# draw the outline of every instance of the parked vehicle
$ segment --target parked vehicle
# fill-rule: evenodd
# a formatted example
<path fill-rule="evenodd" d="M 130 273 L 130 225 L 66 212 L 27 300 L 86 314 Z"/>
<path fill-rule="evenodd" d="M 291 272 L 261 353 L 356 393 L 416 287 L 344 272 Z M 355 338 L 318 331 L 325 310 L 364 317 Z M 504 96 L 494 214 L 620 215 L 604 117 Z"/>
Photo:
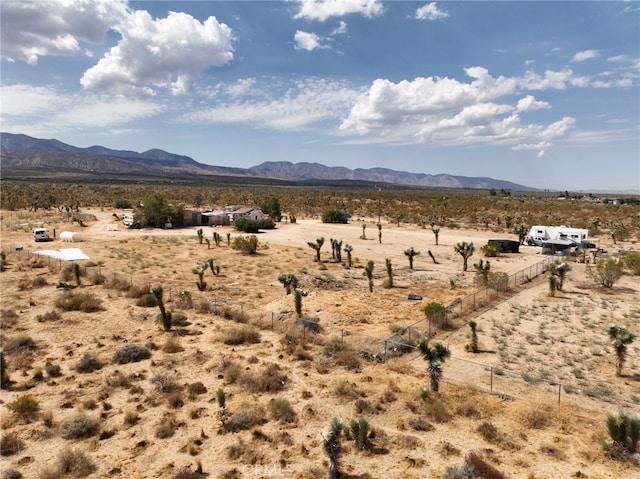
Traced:
<path fill-rule="evenodd" d="M 574 228 L 563 226 L 548 226 L 536 225 L 531 227 L 529 232 L 524 241 L 529 245 L 534 246 L 542 246 L 543 242 L 550 240 L 566 240 L 571 241 L 577 245 L 588 238 L 589 233 L 587 229 Z"/>
<path fill-rule="evenodd" d="M 35 228 L 33 231 L 33 235 L 35 243 L 36 242 L 45 242 L 52 241 L 52 238 L 50 238 L 48 230 L 45 228 Z"/>

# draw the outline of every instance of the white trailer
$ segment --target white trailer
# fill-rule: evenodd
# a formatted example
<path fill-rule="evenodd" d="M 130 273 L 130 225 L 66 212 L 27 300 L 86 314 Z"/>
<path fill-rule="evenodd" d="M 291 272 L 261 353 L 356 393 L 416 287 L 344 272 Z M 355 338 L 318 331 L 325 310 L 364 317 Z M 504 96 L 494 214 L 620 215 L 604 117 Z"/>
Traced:
<path fill-rule="evenodd" d="M 545 241 L 552 240 L 568 240 L 578 245 L 589 237 L 589 233 L 587 229 L 573 228 L 565 226 L 550 226 L 536 225 L 531 227 L 529 232 L 525 239 L 526 243 L 529 245 L 541 246 Z"/>

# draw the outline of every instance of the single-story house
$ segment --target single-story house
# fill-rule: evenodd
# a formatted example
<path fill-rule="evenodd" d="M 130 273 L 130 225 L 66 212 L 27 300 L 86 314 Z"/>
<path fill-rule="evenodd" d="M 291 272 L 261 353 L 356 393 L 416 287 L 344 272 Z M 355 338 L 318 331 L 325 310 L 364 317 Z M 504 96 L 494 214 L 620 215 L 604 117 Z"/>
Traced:
<path fill-rule="evenodd" d="M 223 226 L 230 225 L 230 219 L 228 215 L 223 211 L 206 211 L 201 213 L 203 223 L 209 226 Z"/>
<path fill-rule="evenodd" d="M 225 207 L 225 212 L 228 216 L 231 223 L 232 223 L 238 218 L 243 217 L 247 217 L 251 219 L 256 221 L 261 220 L 265 218 L 265 216 L 261 209 L 242 205 L 233 205 Z"/>

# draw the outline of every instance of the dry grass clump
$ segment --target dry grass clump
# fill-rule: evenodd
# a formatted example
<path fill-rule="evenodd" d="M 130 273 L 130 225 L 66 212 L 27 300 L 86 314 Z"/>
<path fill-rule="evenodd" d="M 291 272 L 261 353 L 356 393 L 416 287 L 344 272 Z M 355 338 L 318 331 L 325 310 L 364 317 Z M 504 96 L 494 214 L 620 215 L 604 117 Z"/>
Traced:
<path fill-rule="evenodd" d="M 553 423 L 558 419 L 558 409 L 548 404 L 527 403 L 523 409 L 517 411 L 517 416 L 520 423 L 525 427 L 529 429 L 544 429 Z"/>
<path fill-rule="evenodd" d="M 184 349 L 180 343 L 178 336 L 169 336 L 164 343 L 161 348 L 162 351 L 170 354 L 184 351 Z M 174 320 L 175 320 L 175 315 L 172 315 L 172 319 L 174 325 L 176 324 Z"/>
<path fill-rule="evenodd" d="M 478 432 L 484 440 L 492 444 L 497 442 L 500 438 L 500 434 L 495 426 L 491 423 L 484 421 L 476 428 L 476 432 Z"/>
<path fill-rule="evenodd" d="M 0 309 L 0 330 L 5 330 L 16 325 L 19 317 L 19 316 L 14 309 Z"/>
<path fill-rule="evenodd" d="M 174 434 L 178 427 L 178 424 L 173 416 L 169 415 L 161 419 L 161 420 L 156 426 L 154 432 L 156 438 L 161 439 L 165 439 L 170 437 Z"/>
<path fill-rule="evenodd" d="M 55 468 L 42 470 L 37 478 L 41 479 L 85 478 L 97 470 L 96 466 L 90 458 L 85 452 L 78 449 L 65 448 L 59 453 L 57 464 Z"/>
<path fill-rule="evenodd" d="M 349 381 L 344 379 L 339 379 L 336 383 L 334 387 L 334 394 L 338 397 L 349 399 L 355 399 L 361 396 L 355 383 Z"/>
<path fill-rule="evenodd" d="M 30 422 L 36 419 L 40 408 L 39 403 L 31 394 L 25 394 L 20 396 L 13 401 L 7 404 L 7 408 L 15 415 L 24 422 Z"/>
<path fill-rule="evenodd" d="M 188 392 L 191 397 L 194 397 L 201 394 L 205 394 L 207 391 L 206 387 L 202 382 L 198 381 L 188 385 Z"/>
<path fill-rule="evenodd" d="M 23 440 L 14 432 L 10 432 L 3 434 L 0 438 L 0 456 L 8 456 L 16 454 L 24 448 L 25 444 Z"/>
<path fill-rule="evenodd" d="M 297 418 L 296 412 L 295 411 L 288 400 L 283 398 L 273 398 L 269 401 L 268 406 L 269 412 L 272 419 L 280 421 L 284 423 L 295 423 Z"/>
<path fill-rule="evenodd" d="M 100 370 L 103 366 L 102 362 L 95 356 L 89 353 L 85 353 L 78 363 L 76 364 L 75 369 L 77 372 L 84 373 L 90 373 L 96 370 Z"/>
<path fill-rule="evenodd" d="M 230 416 L 224 425 L 225 430 L 229 432 L 236 432 L 242 430 L 250 429 L 252 427 L 266 423 L 266 414 L 264 408 L 259 405 L 243 405 Z"/>
<path fill-rule="evenodd" d="M 104 310 L 101 299 L 89 292 L 77 292 L 65 291 L 62 296 L 58 297 L 55 302 L 55 306 L 64 311 L 70 311 L 95 312 Z"/>
<path fill-rule="evenodd" d="M 184 399 L 182 394 L 180 391 L 176 391 L 167 395 L 166 400 L 168 405 L 173 408 L 176 409 L 180 408 L 185 405 L 184 404 Z"/>
<path fill-rule="evenodd" d="M 176 471 L 173 475 L 171 479 L 203 479 L 207 476 L 202 473 L 202 467 L 199 465 L 196 471 L 192 471 L 190 467 L 184 466 Z"/>
<path fill-rule="evenodd" d="M 52 310 L 41 314 L 38 314 L 35 319 L 39 322 L 41 322 L 56 321 L 60 319 L 60 315 L 56 310 Z"/>
<path fill-rule="evenodd" d="M 236 383 L 239 380 L 243 373 L 243 371 L 239 364 L 232 360 L 224 359 L 220 365 L 220 369 L 226 382 L 230 384 Z"/>
<path fill-rule="evenodd" d="M 56 364 L 51 364 L 49 363 L 45 365 L 45 371 L 49 377 L 53 378 L 54 377 L 58 377 L 62 375 L 61 369 L 60 365 Z"/>
<path fill-rule="evenodd" d="M 145 347 L 129 343 L 124 346 L 115 353 L 112 360 L 118 364 L 123 364 L 142 361 L 151 357 L 151 352 Z"/>
<path fill-rule="evenodd" d="M 141 296 L 137 297 L 136 306 L 150 308 L 159 306 L 156 297 L 148 291 Z"/>
<path fill-rule="evenodd" d="M 241 384 L 249 391 L 255 393 L 278 392 L 283 390 L 288 380 L 288 378 L 279 365 L 273 363 L 267 365 L 263 368 L 255 373 L 246 373 L 241 376 L 240 379 Z"/>
<path fill-rule="evenodd" d="M 170 376 L 163 374 L 159 374 L 150 379 L 157 392 L 165 394 L 173 393 L 179 391 L 181 388 L 174 378 Z"/>
<path fill-rule="evenodd" d="M 243 325 L 239 326 L 232 326 L 226 329 L 223 334 L 221 339 L 224 344 L 231 345 L 236 345 L 248 343 L 253 344 L 260 342 L 260 334 L 254 326 L 248 325 Z"/>
<path fill-rule="evenodd" d="M 129 388 L 131 385 L 131 379 L 120 371 L 116 371 L 105 378 L 105 382 L 108 387 L 115 388 Z"/>
<path fill-rule="evenodd" d="M 83 413 L 77 413 L 63 421 L 60 427 L 61 436 L 65 439 L 79 439 L 94 436 L 98 431 L 99 424 L 97 420 L 90 417 Z"/>

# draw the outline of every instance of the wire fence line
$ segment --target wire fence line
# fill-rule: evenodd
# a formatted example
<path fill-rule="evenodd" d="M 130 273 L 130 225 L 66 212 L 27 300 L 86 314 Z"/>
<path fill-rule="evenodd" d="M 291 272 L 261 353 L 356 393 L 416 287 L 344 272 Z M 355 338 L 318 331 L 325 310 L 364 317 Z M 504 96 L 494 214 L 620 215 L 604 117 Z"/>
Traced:
<path fill-rule="evenodd" d="M 504 298 L 506 293 L 526 288 L 533 279 L 542 274 L 555 258 L 549 257 L 509 276 L 508 287 L 502 290 L 487 288 L 456 300 L 449 304 L 441 316 L 429 319 L 425 318 L 411 324 L 392 336 L 383 338 L 365 334 L 359 331 L 322 324 L 315 318 L 278 315 L 250 305 L 236 305 L 221 301 L 215 296 L 207 301 L 207 312 L 238 322 L 252 324 L 264 330 L 269 330 L 282 335 L 285 342 L 290 339 L 309 341 L 324 344 L 339 343 L 367 361 L 382 363 L 392 358 L 406 355 L 414 368 L 426 368 L 423 358 L 415 351 L 415 346 L 422 337 L 429 337 L 443 329 L 457 333 L 456 321 L 465 316 L 492 305 L 496 300 Z M 611 389 L 601 386 L 590 388 L 513 371 L 500 367 L 453 356 L 449 360 L 457 366 L 458 372 L 447 373 L 446 365 L 443 382 L 472 387 L 498 396 L 506 401 L 524 395 L 523 388 L 532 387 L 550 396 L 560 404 L 563 398 L 577 395 L 590 398 L 597 401 L 633 410 L 640 409 L 638 404 L 615 397 Z M 102 285 L 108 288 L 134 286 L 151 291 L 151 281 L 141 281 L 129 272 L 114 271 L 97 264 L 86 263 L 81 265 L 81 270 L 84 275 L 96 274 Z M 6 248 L 6 244 L 2 243 L 2 249 L 24 261 L 34 256 L 38 258 L 39 266 L 47 266 L 55 271 L 62 271 L 68 262 L 45 256 L 36 255 L 32 252 L 24 249 Z M 169 287 L 165 289 L 166 300 L 179 306 L 184 291 Z M 185 304 L 187 308 L 196 306 Z"/>

